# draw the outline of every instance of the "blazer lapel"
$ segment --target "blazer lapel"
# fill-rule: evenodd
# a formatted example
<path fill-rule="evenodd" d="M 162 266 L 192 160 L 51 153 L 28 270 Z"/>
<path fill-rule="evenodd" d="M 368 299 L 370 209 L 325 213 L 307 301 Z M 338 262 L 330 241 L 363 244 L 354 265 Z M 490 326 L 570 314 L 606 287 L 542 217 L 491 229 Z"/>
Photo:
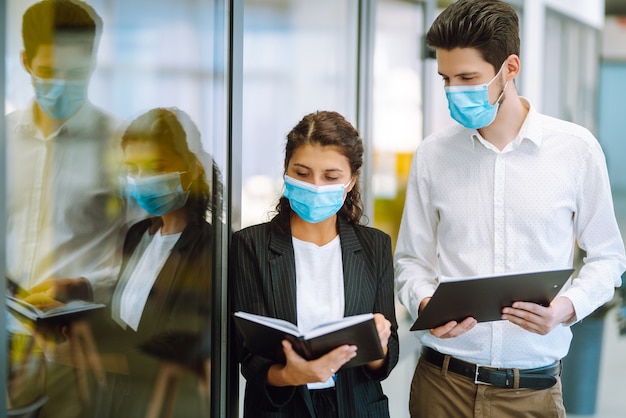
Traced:
<path fill-rule="evenodd" d="M 361 306 L 361 299 L 359 296 L 361 293 L 360 286 L 366 272 L 364 260 L 362 258 L 362 248 L 354 229 L 345 219 L 338 217 L 338 223 L 342 252 L 344 280 L 344 293 L 345 303 L 344 316 L 348 316 L 363 313 L 363 306 Z"/>
<path fill-rule="evenodd" d="M 291 234 L 287 235 L 281 234 L 271 231 L 270 235 L 269 252 L 268 256 L 271 276 L 271 295 L 267 295 L 268 299 L 273 301 L 274 316 L 288 321 L 297 324 L 296 303 L 296 282 L 295 259 Z M 268 305 L 268 309 L 273 308 Z"/>

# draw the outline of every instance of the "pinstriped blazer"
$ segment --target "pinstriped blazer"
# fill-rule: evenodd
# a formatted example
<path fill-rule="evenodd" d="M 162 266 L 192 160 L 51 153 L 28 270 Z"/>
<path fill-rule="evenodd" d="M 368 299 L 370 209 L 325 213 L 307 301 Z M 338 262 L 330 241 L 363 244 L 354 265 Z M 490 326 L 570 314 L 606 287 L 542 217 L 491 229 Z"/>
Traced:
<path fill-rule="evenodd" d="M 375 374 L 363 366 L 341 370 L 337 373 L 336 390 L 340 417 L 389 417 L 387 397 L 383 394 L 380 381 L 387 377 L 398 361 L 399 347 L 394 305 L 394 283 L 390 237 L 381 231 L 363 226 L 352 225 L 339 215 L 338 224 L 344 268 L 345 316 L 366 313 L 381 313 L 392 323 L 392 333 L 388 345 L 388 355 L 384 367 Z M 295 263 L 291 234 L 280 234 L 271 228 L 274 221 L 246 228 L 233 235 L 230 254 L 230 283 L 233 294 L 233 309 L 283 319 L 293 323 L 297 323 Z M 244 417 L 315 417 L 309 391 L 305 385 L 297 387 L 273 387 L 266 384 L 267 371 L 272 364 L 270 360 L 247 352 L 238 341 L 242 372 L 246 380 L 244 408 Z"/>

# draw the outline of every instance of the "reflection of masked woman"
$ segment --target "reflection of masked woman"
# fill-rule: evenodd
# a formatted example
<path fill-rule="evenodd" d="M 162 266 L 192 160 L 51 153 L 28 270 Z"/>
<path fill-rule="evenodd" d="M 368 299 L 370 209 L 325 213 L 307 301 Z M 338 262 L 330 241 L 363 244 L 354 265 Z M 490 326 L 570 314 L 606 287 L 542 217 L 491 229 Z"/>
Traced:
<path fill-rule="evenodd" d="M 209 358 L 210 344 L 208 339 L 210 324 L 212 229 L 206 218 L 210 211 L 210 194 L 204 168 L 199 159 L 206 155 L 202 151 L 198 130 L 188 116 L 179 109 L 152 109 L 135 119 L 127 129 L 122 139 L 125 162 L 128 170 L 128 194 L 152 216 L 132 226 L 127 234 L 124 245 L 124 259 L 119 280 L 114 292 L 111 307 L 111 317 L 120 327 L 129 369 L 130 393 L 123 395 L 120 390 L 115 392 L 118 401 L 112 401 L 117 405 L 122 401 L 124 414 L 131 416 L 142 416 L 150 398 L 160 366 L 156 358 L 180 365 L 204 378 L 204 362 Z M 188 379 L 189 387 L 178 391 L 175 416 L 199 416 L 206 414 L 207 408 L 197 391 L 197 380 Z"/>

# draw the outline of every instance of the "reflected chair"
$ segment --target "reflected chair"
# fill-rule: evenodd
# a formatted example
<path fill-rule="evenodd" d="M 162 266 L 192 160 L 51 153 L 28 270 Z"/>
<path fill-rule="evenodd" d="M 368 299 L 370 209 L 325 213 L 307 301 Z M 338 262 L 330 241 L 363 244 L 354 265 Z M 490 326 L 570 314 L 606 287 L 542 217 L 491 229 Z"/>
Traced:
<path fill-rule="evenodd" d="M 42 396 L 32 403 L 26 406 L 18 408 L 13 409 L 7 396 L 7 407 L 6 416 L 13 418 L 37 418 L 43 406 L 47 400 L 47 396 Z"/>
<path fill-rule="evenodd" d="M 195 376 L 198 380 L 198 394 L 207 406 L 210 395 L 210 377 L 211 373 L 210 350 L 210 336 L 203 337 L 185 332 L 169 332 L 158 336 L 140 346 L 142 351 L 162 361 L 155 383 L 151 398 L 147 409 L 146 418 L 171 418 L 173 415 L 178 387 L 182 378 L 189 375 Z"/>

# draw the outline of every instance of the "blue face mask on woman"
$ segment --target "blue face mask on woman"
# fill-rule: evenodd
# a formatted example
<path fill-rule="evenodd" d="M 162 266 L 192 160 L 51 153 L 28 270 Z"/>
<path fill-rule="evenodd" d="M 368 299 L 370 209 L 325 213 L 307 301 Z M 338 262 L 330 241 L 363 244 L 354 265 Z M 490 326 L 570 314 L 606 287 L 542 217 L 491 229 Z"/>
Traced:
<path fill-rule="evenodd" d="M 156 216 L 161 216 L 165 214 L 181 208 L 185 205 L 189 195 L 189 191 L 183 190 L 180 178 L 181 172 L 172 172 L 154 176 L 139 178 L 128 176 L 127 178 L 129 193 L 137 202 L 140 206 L 150 214 Z"/>
<path fill-rule="evenodd" d="M 340 210 L 345 200 L 344 191 L 350 184 L 335 184 L 318 186 L 292 178 L 292 177 L 285 175 L 285 189 L 284 196 L 289 200 L 291 208 L 295 211 L 297 215 L 305 221 L 311 223 L 317 223 L 329 218 Z"/>
<path fill-rule="evenodd" d="M 500 101 L 508 84 L 508 80 L 499 97 L 493 105 L 489 103 L 489 85 L 499 76 L 502 67 L 489 83 L 466 86 L 446 86 L 444 88 L 448 102 L 448 107 L 452 118 L 464 127 L 472 129 L 481 129 L 491 124 L 495 119 Z"/>
<path fill-rule="evenodd" d="M 33 79 L 36 99 L 39 106 L 46 114 L 55 119 L 64 119 L 69 117 L 76 113 L 83 104 L 87 97 L 88 81 L 86 80 L 43 79 L 32 75 Z"/>

